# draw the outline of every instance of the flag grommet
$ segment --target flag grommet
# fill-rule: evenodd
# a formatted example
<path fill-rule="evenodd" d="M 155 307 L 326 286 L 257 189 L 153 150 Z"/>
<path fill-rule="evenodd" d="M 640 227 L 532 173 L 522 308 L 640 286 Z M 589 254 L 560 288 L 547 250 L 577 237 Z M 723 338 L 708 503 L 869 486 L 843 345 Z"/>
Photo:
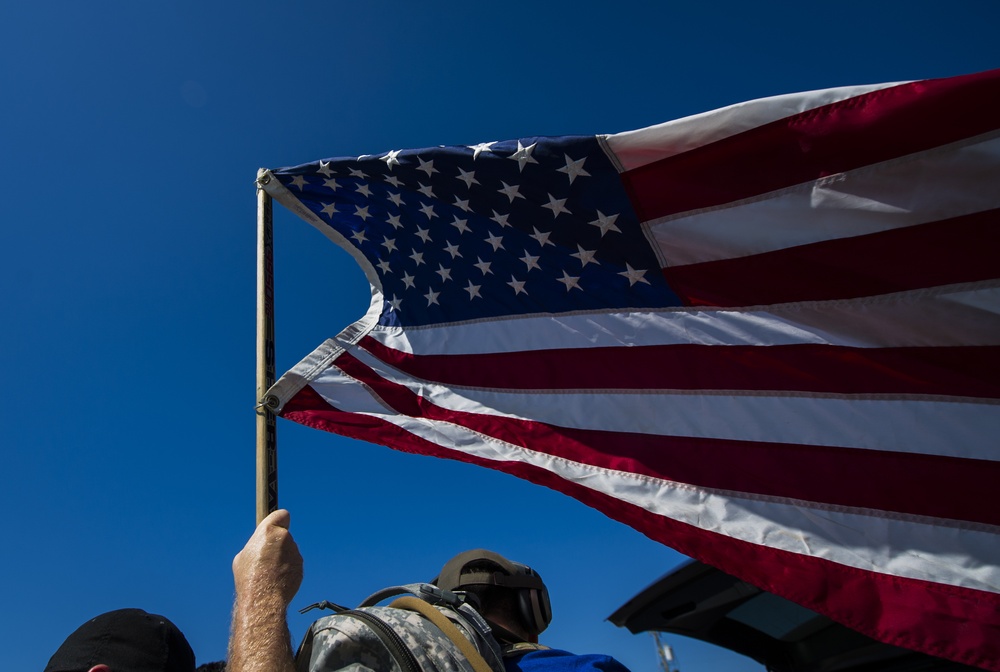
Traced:
<path fill-rule="evenodd" d="M 269 395 L 264 398 L 255 406 L 255 410 L 259 411 L 265 409 L 274 412 L 279 408 L 280 402 L 277 396 Z"/>

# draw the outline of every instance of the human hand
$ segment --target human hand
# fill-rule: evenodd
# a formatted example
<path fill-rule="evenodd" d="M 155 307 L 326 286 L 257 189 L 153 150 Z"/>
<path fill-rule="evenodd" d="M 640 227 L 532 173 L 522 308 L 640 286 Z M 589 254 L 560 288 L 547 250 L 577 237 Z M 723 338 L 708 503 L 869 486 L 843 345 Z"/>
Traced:
<path fill-rule="evenodd" d="M 288 606 L 300 587 L 303 576 L 303 559 L 289 531 L 290 515 L 287 510 L 280 509 L 273 512 L 261 521 L 243 549 L 233 559 L 233 571 L 236 589 L 237 600 L 247 598 L 254 601 L 271 597 L 279 598 L 284 608 Z"/>

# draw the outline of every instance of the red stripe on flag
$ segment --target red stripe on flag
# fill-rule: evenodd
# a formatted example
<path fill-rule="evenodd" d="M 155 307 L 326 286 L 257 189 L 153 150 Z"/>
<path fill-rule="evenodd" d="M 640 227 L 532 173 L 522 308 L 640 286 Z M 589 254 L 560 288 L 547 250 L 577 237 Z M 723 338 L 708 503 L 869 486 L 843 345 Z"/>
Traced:
<path fill-rule="evenodd" d="M 383 402 L 402 414 L 451 423 L 527 449 L 598 467 L 708 488 L 830 504 L 1000 525 L 1000 509 L 981 505 L 991 498 L 1000 479 L 1000 462 L 915 454 L 830 447 L 668 436 L 558 427 L 534 421 L 443 409 L 401 385 L 384 380 L 348 353 L 338 357 L 335 366 L 369 387 Z M 312 402 L 322 408 L 330 405 L 313 397 Z M 288 405 L 282 414 L 290 418 Z M 326 430 L 343 433 L 331 426 Z"/>
<path fill-rule="evenodd" d="M 393 350 L 367 335 L 358 344 L 382 361 L 417 378 L 444 384 L 484 388 L 542 390 L 606 389 L 747 390 L 791 391 L 839 394 L 905 394 L 1000 398 L 1000 346 L 867 348 L 853 348 L 816 344 L 761 346 L 740 346 L 683 344 L 659 346 L 613 347 L 455 355 L 415 355 Z"/>
<path fill-rule="evenodd" d="M 995 209 L 941 221 L 853 237 L 830 240 L 743 257 L 665 268 L 663 274 L 672 290 L 689 305 L 728 307 L 853 298 L 989 279 L 1000 277 L 1000 257 L 996 252 L 1000 243 L 1000 210 Z"/>
<path fill-rule="evenodd" d="M 572 482 L 567 482 L 540 468 L 523 464 L 506 464 L 495 468 L 564 493 L 668 546 L 770 592 L 812 609 L 871 637 L 892 644 L 1000 672 L 1000 598 L 997 594 L 861 570 L 807 555 L 792 553 L 711 533 L 703 529 L 664 517 Z"/>
<path fill-rule="evenodd" d="M 969 138 L 994 130 L 1000 110 L 1000 69 L 961 77 L 917 82 L 883 89 L 797 114 L 730 137 L 623 173 L 622 179 L 642 222 L 676 213 L 723 204 Z"/>
<path fill-rule="evenodd" d="M 791 553 L 726 537 L 660 516 L 639 507 L 569 481 L 535 465 L 516 462 L 495 462 L 436 445 L 381 419 L 341 411 L 329 406 L 313 389 L 306 387 L 285 405 L 282 415 L 301 424 L 411 453 L 452 459 L 498 470 L 563 493 L 675 549 L 776 594 L 824 614 L 874 638 L 911 649 L 1000 672 L 1000 598 L 996 594 L 860 570 L 805 555 Z M 870 604 L 880 605 L 878 610 L 869 609 Z"/>

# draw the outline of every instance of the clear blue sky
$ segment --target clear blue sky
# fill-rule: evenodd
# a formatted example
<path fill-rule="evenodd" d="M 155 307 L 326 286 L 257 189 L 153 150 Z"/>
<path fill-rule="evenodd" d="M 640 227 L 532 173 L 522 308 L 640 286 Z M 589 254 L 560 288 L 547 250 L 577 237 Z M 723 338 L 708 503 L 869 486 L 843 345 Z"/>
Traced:
<path fill-rule="evenodd" d="M 106 610 L 133 605 L 166 615 L 183 628 L 201 663 L 224 658 L 232 593 L 230 562 L 254 527 L 254 438 L 255 176 L 257 168 L 293 165 L 325 157 L 543 135 L 609 133 L 632 129 L 762 96 L 825 87 L 954 75 L 1000 67 L 1000 4 L 994 0 L 799 2 L 598 2 L 543 0 L 502 2 L 342 2 L 338 0 L 126 2 L 7 3 L 0 24 L 0 150 L 7 173 L 0 217 L 0 365 L 6 384 L 0 411 L 4 511 L 0 547 L 0 638 L 8 670 L 40 670 L 64 637 L 85 619 Z M 632 636 L 603 620 L 627 599 L 683 560 L 680 555 L 564 496 L 481 468 L 391 451 L 279 422 L 280 504 L 292 511 L 292 528 L 306 559 L 306 579 L 294 608 L 322 599 L 351 604 L 383 585 L 429 579 L 452 553 L 481 545 L 536 566 L 552 587 L 556 619 L 543 641 L 579 652 L 610 652 L 637 672 L 657 670 L 651 636 Z M 277 352 L 281 372 L 365 312 L 369 289 L 353 261 L 307 225 L 276 206 Z M 752 672 L 761 666 L 689 640 L 670 638 L 684 672 Z M 290 623 L 297 642 L 311 619 L 297 616 Z"/>

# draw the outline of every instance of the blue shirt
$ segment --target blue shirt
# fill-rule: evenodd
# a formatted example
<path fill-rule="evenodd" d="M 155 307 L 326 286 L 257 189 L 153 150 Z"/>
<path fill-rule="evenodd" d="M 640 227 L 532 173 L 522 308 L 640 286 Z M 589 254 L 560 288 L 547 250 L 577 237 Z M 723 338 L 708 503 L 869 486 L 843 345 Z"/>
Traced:
<path fill-rule="evenodd" d="M 611 656 L 596 654 L 576 655 L 563 650 L 551 649 L 542 649 L 504 658 L 506 672 L 630 672 L 627 668 Z"/>

